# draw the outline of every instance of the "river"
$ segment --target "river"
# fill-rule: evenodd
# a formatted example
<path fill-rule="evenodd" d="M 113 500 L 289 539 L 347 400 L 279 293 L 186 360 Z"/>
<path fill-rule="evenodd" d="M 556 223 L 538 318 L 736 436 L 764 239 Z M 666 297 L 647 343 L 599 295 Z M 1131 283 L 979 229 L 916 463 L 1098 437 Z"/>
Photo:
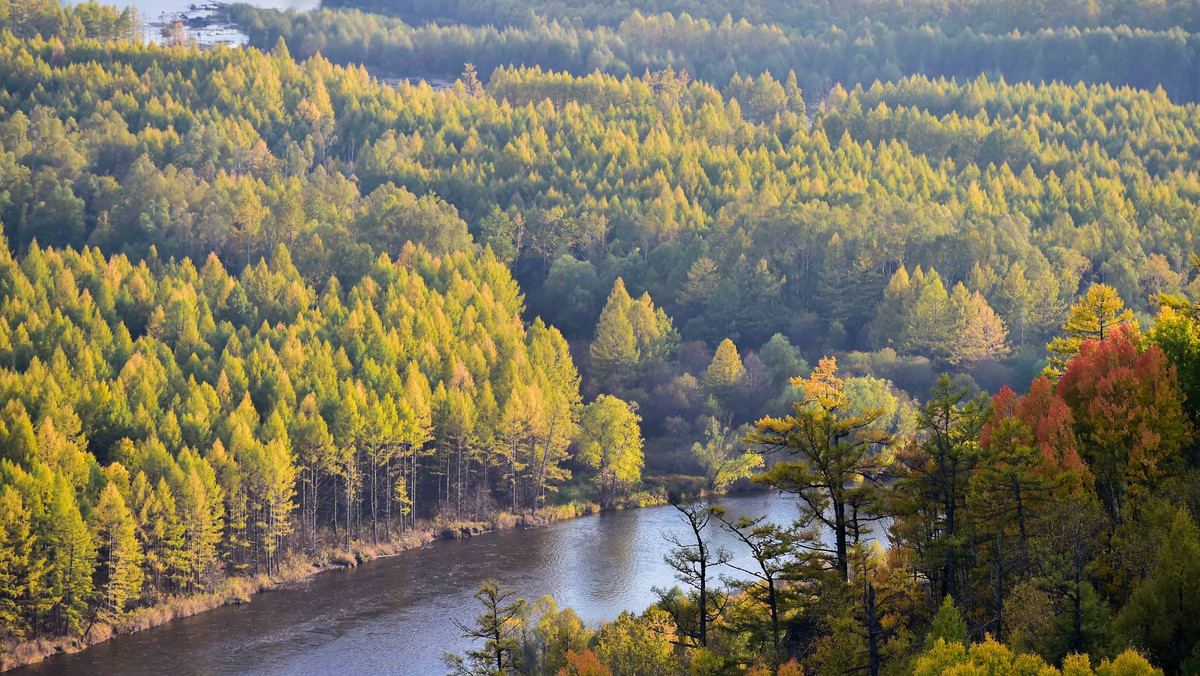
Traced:
<path fill-rule="evenodd" d="M 482 581 L 492 577 L 532 601 L 549 594 L 562 606 L 570 606 L 589 624 L 612 619 L 625 610 L 641 612 L 656 599 L 651 588 L 676 584 L 662 556 L 669 548 L 663 534 L 686 532 L 677 512 L 669 506 L 597 514 L 536 529 L 492 532 L 469 539 L 441 541 L 353 569 L 319 574 L 294 587 L 255 595 L 250 604 L 223 607 L 142 632 L 116 638 L 76 654 L 56 656 L 12 673 L 24 676 L 250 675 L 269 674 L 295 676 L 355 673 L 431 675 L 445 673 L 440 656 L 447 650 L 461 652 L 468 646 L 453 621 L 470 622 L 480 610 L 472 596 Z M 730 516 L 764 514 L 782 524 L 796 518 L 795 497 L 757 493 L 719 500 Z M 743 564 L 750 559 L 728 534 L 710 526 L 709 538 L 733 551 Z"/>
<path fill-rule="evenodd" d="M 176 20 L 185 23 L 187 33 L 199 44 L 206 47 L 217 44 L 244 45 L 248 37 L 236 26 L 216 19 L 216 9 L 233 3 L 222 0 L 97 0 L 103 4 L 109 4 L 122 8 L 134 6 L 145 24 L 144 38 L 149 41 L 161 41 L 162 29 L 173 25 Z M 320 0 L 236 0 L 243 3 L 262 8 L 304 12 L 316 9 L 320 6 Z M 68 5 L 80 4 L 90 0 L 61 0 Z"/>

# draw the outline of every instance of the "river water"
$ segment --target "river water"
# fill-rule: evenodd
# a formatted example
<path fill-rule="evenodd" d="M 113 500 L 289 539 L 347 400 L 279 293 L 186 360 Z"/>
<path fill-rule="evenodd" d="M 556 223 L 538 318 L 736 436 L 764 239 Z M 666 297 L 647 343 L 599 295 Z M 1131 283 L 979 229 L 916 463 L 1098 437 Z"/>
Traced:
<path fill-rule="evenodd" d="M 114 5 L 121 8 L 135 7 L 145 24 L 144 39 L 155 42 L 162 40 L 162 29 L 173 25 L 175 21 L 182 21 L 187 26 L 186 33 L 202 46 L 210 46 L 220 43 L 232 45 L 244 45 L 248 37 L 235 26 L 215 19 L 215 9 L 233 3 L 223 0 L 98 0 L 103 4 Z M 236 0 L 247 4 L 262 8 L 304 12 L 316 9 L 320 6 L 320 0 Z M 80 4 L 90 0 L 61 0 L 68 5 Z"/>
<path fill-rule="evenodd" d="M 673 507 L 659 507 L 591 515 L 538 529 L 494 532 L 459 541 L 441 541 L 354 569 L 318 574 L 296 587 L 257 595 L 247 605 L 223 607 L 139 633 L 116 638 L 73 655 L 60 655 L 13 673 L 23 676 L 248 675 L 408 674 L 423 676 L 446 673 L 440 658 L 444 651 L 462 652 L 468 645 L 453 622 L 470 622 L 480 611 L 472 595 L 485 579 L 496 579 L 531 601 L 550 594 L 561 607 L 570 606 L 589 624 L 612 619 L 625 610 L 640 612 L 655 600 L 652 586 L 669 587 L 676 583 L 662 556 L 669 550 L 664 533 L 685 534 L 685 527 Z M 770 492 L 720 499 L 730 516 L 767 514 L 775 522 L 788 523 L 796 517 L 795 498 Z M 743 564 L 750 560 L 729 535 L 711 526 L 710 539 L 734 552 Z"/>

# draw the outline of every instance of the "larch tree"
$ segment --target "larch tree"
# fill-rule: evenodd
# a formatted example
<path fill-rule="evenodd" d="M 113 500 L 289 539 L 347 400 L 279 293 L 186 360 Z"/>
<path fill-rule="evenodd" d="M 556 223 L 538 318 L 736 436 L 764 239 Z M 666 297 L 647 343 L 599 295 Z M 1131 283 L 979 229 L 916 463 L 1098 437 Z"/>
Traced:
<path fill-rule="evenodd" d="M 101 618 L 110 623 L 122 618 L 130 602 L 139 598 L 143 577 L 141 552 L 136 538 L 134 521 L 115 483 L 109 482 L 101 493 L 94 516 L 103 571 Z"/>
<path fill-rule="evenodd" d="M 905 338 L 901 346 L 905 350 L 933 358 L 941 358 L 948 354 L 951 343 L 950 339 L 955 325 L 954 309 L 941 277 L 933 268 L 923 273 L 919 268 L 913 275 L 912 305 L 907 315 Z"/>
<path fill-rule="evenodd" d="M 53 620 L 63 634 L 70 633 L 81 634 L 84 630 L 83 622 L 93 593 L 92 575 L 96 564 L 96 544 L 91 530 L 83 520 L 72 488 L 61 475 L 55 482 L 48 515 L 49 577 L 49 590 L 54 602 L 51 612 Z"/>
<path fill-rule="evenodd" d="M 892 276 L 884 290 L 884 295 L 878 306 L 870 328 L 872 344 L 879 348 L 902 345 L 906 342 L 909 322 L 908 316 L 913 300 L 913 285 L 909 274 L 905 266 L 900 266 Z"/>
<path fill-rule="evenodd" d="M 1085 296 L 1073 306 L 1062 328 L 1064 335 L 1055 338 L 1046 346 L 1049 353 L 1047 375 L 1054 377 L 1061 375 L 1068 361 L 1078 353 L 1083 342 L 1089 339 L 1103 341 L 1113 329 L 1122 324 L 1130 324 L 1137 330 L 1137 323 L 1131 311 L 1126 307 L 1114 288 L 1104 284 L 1095 284 L 1089 288 Z"/>
<path fill-rule="evenodd" d="M 0 487 L 0 628 L 0 640 L 23 640 L 31 628 L 31 590 L 38 584 L 39 573 L 43 572 L 34 557 L 34 535 L 31 529 L 31 514 L 24 505 L 20 494 L 13 486 Z"/>
<path fill-rule="evenodd" d="M 800 497 L 801 521 L 806 527 L 817 522 L 832 531 L 834 543 L 829 553 L 834 568 L 843 579 L 849 579 L 850 546 L 862 536 L 864 524 L 877 515 L 879 495 L 878 482 L 882 477 L 885 461 L 879 451 L 892 442 L 889 435 L 871 427 L 880 414 L 877 410 L 855 415 L 845 414 L 847 402 L 842 380 L 836 376 L 837 364 L 833 357 L 822 358 L 809 378 L 794 378 L 791 383 L 802 390 L 802 399 L 793 403 L 793 413 L 782 418 L 765 417 L 756 422 L 754 431 L 745 437 L 745 443 L 761 447 L 765 451 L 783 452 L 792 458 L 780 461 L 756 480 Z"/>
<path fill-rule="evenodd" d="M 708 393 L 719 401 L 723 407 L 728 408 L 735 403 L 734 399 L 743 382 L 745 374 L 745 369 L 734 342 L 727 338 L 719 344 L 705 373 L 703 382 Z"/>
<path fill-rule="evenodd" d="M 596 335 L 590 346 L 591 366 L 593 376 L 602 382 L 618 386 L 631 376 L 631 371 L 639 359 L 638 344 L 633 325 L 628 316 L 628 310 L 633 301 L 626 290 L 622 279 L 618 278 L 601 313 L 596 329 Z"/>
<path fill-rule="evenodd" d="M 218 551 L 224 524 L 225 509 L 222 490 L 217 481 L 215 472 L 209 463 L 188 449 L 179 455 L 180 465 L 184 475 L 179 501 L 180 516 L 183 528 L 188 569 L 190 573 L 189 588 L 193 590 L 205 589 L 209 580 L 218 567 Z"/>
<path fill-rule="evenodd" d="M 495 581 L 486 581 L 474 595 L 484 608 L 471 626 L 456 622 L 464 638 L 483 641 L 482 648 L 469 650 L 462 656 L 447 654 L 444 661 L 454 674 L 465 676 L 502 676 L 523 673 L 524 659 L 521 649 L 521 639 L 528 610 L 528 604 L 511 590 L 502 588 Z"/>
<path fill-rule="evenodd" d="M 955 364 L 972 364 L 980 361 L 1002 359 L 1010 353 L 1007 343 L 1008 332 L 1003 321 L 988 304 L 979 292 L 968 293 L 963 285 L 955 285 L 951 300 L 955 307 L 956 321 L 949 361 Z"/>
<path fill-rule="evenodd" d="M 1176 367 L 1181 389 L 1185 395 L 1184 406 L 1194 426 L 1200 424 L 1200 303 L 1177 296 L 1159 294 L 1156 299 L 1160 306 L 1154 324 L 1146 335 L 1149 342 L 1160 347 Z M 1195 258 L 1195 265 L 1200 269 L 1200 258 Z M 1192 462 L 1196 462 L 1197 458 L 1193 449 Z"/>

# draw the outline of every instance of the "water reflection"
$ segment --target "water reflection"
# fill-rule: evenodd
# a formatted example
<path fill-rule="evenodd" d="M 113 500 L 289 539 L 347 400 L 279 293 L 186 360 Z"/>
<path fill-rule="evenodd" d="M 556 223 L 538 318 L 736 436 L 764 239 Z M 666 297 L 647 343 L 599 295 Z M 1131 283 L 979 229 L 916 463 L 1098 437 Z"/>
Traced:
<path fill-rule="evenodd" d="M 587 623 L 611 619 L 624 610 L 641 611 L 654 600 L 651 588 L 674 585 L 672 572 L 663 561 L 665 531 L 684 532 L 684 526 L 672 507 L 599 514 L 535 530 L 491 533 L 468 540 L 441 542 L 348 571 L 318 575 L 295 588 L 256 596 L 249 605 L 223 608 L 99 645 L 77 655 L 56 657 L 15 674 L 138 676 L 143 675 L 282 674 L 300 676 L 336 673 L 443 674 L 440 657 L 445 650 L 460 652 L 466 647 L 452 621 L 470 621 L 478 611 L 472 595 L 484 579 L 495 578 L 532 601 L 548 593 L 562 606 L 572 606 Z M 795 498 L 762 493 L 720 500 L 731 516 L 767 514 L 774 521 L 785 523 L 796 517 Z M 714 529 L 709 537 L 735 552 L 742 564 L 751 562 L 729 535 Z"/>

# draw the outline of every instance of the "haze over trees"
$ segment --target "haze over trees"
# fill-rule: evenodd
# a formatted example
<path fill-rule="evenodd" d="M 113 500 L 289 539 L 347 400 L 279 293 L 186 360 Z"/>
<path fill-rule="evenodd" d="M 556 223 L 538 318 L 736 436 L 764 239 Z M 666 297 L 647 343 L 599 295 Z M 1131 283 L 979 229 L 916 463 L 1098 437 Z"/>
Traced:
<path fill-rule="evenodd" d="M 142 45 L 136 13 L 100 6 L 0 0 L 0 600 L 0 661 L 21 640 L 88 637 L 99 625 L 122 627 L 150 608 L 402 544 L 407 536 L 650 503 L 678 484 L 718 492 L 757 483 L 797 496 L 797 523 L 727 522 L 707 505 L 670 492 L 693 533 L 669 554 L 683 582 L 652 608 L 590 629 L 551 603 L 521 604 L 495 584 L 480 592 L 486 611 L 467 630 L 483 644 L 450 666 L 465 673 L 716 674 L 973 673 L 1193 673 L 1199 660 L 1195 559 L 1200 379 L 1200 160 L 1196 2 L 664 2 L 348 0 L 309 15 L 232 7 L 257 49 Z M 725 527 L 756 561 L 735 584 L 709 533 Z M 374 77 L 459 77 L 448 89 Z M 888 550 L 871 533 L 887 528 Z"/>

